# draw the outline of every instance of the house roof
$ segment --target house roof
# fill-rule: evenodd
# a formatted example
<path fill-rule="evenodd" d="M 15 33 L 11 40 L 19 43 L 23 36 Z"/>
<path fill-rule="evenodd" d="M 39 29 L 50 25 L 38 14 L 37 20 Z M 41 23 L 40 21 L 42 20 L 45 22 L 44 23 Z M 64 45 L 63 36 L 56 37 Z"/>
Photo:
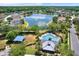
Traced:
<path fill-rule="evenodd" d="M 0 13 L 0 18 L 4 18 L 5 16 L 5 14 L 4 13 Z"/>
<path fill-rule="evenodd" d="M 46 41 L 42 43 L 42 49 L 45 50 L 51 51 L 55 51 L 55 44 L 51 41 Z"/>
<path fill-rule="evenodd" d="M 54 34 L 50 33 L 46 33 L 44 34 L 40 37 L 38 38 L 42 41 L 51 41 L 55 43 L 55 44 L 58 43 L 59 43 L 60 37 L 59 37 Z M 52 40 L 49 40 L 50 39 Z"/>
<path fill-rule="evenodd" d="M 60 16 L 59 18 L 58 16 L 58 21 L 62 21 L 66 20 L 66 18 L 62 16 Z"/>
<path fill-rule="evenodd" d="M 12 41 L 23 41 L 24 40 L 24 36 L 18 36 Z"/>

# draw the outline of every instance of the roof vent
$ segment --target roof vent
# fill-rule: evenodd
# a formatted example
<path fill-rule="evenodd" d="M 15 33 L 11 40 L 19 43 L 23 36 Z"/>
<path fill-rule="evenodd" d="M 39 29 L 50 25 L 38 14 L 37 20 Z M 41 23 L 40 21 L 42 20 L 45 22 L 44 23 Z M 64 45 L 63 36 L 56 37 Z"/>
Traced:
<path fill-rule="evenodd" d="M 49 38 L 49 42 L 50 41 L 53 39 Z"/>
<path fill-rule="evenodd" d="M 47 45 L 50 46 L 50 44 Z"/>

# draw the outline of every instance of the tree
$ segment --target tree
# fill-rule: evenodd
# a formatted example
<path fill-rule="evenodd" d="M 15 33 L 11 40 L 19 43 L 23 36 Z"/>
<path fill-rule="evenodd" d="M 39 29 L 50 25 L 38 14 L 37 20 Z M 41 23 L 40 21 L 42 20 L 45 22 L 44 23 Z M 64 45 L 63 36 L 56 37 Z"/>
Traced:
<path fill-rule="evenodd" d="M 68 56 L 72 56 L 73 54 L 73 53 L 69 48 L 68 50 L 68 46 L 67 43 L 62 43 L 59 47 L 59 53 L 60 51 L 61 55 Z"/>
<path fill-rule="evenodd" d="M 10 22 L 14 19 L 12 17 L 8 17 L 7 19 L 10 25 Z"/>
<path fill-rule="evenodd" d="M 73 22 L 75 25 L 77 32 L 78 34 L 79 30 L 79 21 L 76 17 L 73 21 Z"/>
<path fill-rule="evenodd" d="M 35 55 L 40 56 L 42 55 L 42 52 L 38 50 L 35 52 Z"/>
<path fill-rule="evenodd" d="M 40 41 L 39 39 L 37 43 L 36 41 L 36 49 L 40 51 L 41 47 Z"/>
<path fill-rule="evenodd" d="M 24 31 L 26 29 L 26 25 L 24 24 L 18 24 L 17 27 L 19 31 Z"/>
<path fill-rule="evenodd" d="M 31 27 L 31 30 L 34 31 L 38 31 L 39 29 L 40 28 L 36 25 L 35 25 Z"/>
<path fill-rule="evenodd" d="M 9 41 L 13 41 L 13 39 L 17 36 L 19 32 L 14 30 L 13 31 L 9 31 L 6 35 L 6 37 Z"/>
<path fill-rule="evenodd" d="M 53 23 L 49 24 L 49 29 L 53 31 L 53 32 L 61 30 L 61 25 L 57 23 Z"/>
<path fill-rule="evenodd" d="M 40 33 L 39 32 L 39 28 L 40 30 L 39 26 L 35 25 L 33 27 L 32 25 L 29 29 L 28 27 L 28 30 L 33 31 L 35 31 L 36 34 Z"/>
<path fill-rule="evenodd" d="M 24 19 L 20 19 L 22 24 L 24 24 Z"/>
<path fill-rule="evenodd" d="M 7 22 L 3 22 L 1 23 L 0 24 L 0 31 L 6 34 L 8 31 L 13 30 L 13 26 L 12 28 Z"/>
<path fill-rule="evenodd" d="M 13 56 L 22 56 L 26 53 L 25 50 L 25 46 L 22 42 L 22 44 L 18 44 L 11 47 L 11 50 L 10 55 Z"/>
<path fill-rule="evenodd" d="M 58 18 L 57 17 L 53 17 L 53 22 L 57 23 Z"/>
<path fill-rule="evenodd" d="M 70 18 L 72 17 L 68 16 L 66 18 L 66 22 L 70 22 Z"/>

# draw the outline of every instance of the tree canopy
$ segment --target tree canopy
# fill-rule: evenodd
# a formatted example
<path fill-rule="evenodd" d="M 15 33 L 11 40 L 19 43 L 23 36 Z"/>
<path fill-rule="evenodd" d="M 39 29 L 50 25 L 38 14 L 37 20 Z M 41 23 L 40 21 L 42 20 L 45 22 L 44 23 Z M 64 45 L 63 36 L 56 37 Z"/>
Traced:
<path fill-rule="evenodd" d="M 17 36 L 19 32 L 14 30 L 13 31 L 9 31 L 6 35 L 6 37 L 9 41 L 13 41 L 13 39 Z"/>

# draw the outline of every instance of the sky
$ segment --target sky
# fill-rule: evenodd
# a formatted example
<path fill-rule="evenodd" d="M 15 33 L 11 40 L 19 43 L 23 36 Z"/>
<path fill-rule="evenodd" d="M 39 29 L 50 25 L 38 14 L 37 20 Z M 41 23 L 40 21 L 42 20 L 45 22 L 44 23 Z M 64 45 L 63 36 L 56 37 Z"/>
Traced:
<path fill-rule="evenodd" d="M 41 2 L 48 3 L 79 3 L 79 0 L 0 0 L 0 3 L 27 3 L 25 2 L 30 3 L 43 3 Z"/>
<path fill-rule="evenodd" d="M 0 3 L 0 6 L 79 6 L 79 3 Z"/>
<path fill-rule="evenodd" d="M 0 0 L 0 6 L 79 6 L 79 0 Z"/>

